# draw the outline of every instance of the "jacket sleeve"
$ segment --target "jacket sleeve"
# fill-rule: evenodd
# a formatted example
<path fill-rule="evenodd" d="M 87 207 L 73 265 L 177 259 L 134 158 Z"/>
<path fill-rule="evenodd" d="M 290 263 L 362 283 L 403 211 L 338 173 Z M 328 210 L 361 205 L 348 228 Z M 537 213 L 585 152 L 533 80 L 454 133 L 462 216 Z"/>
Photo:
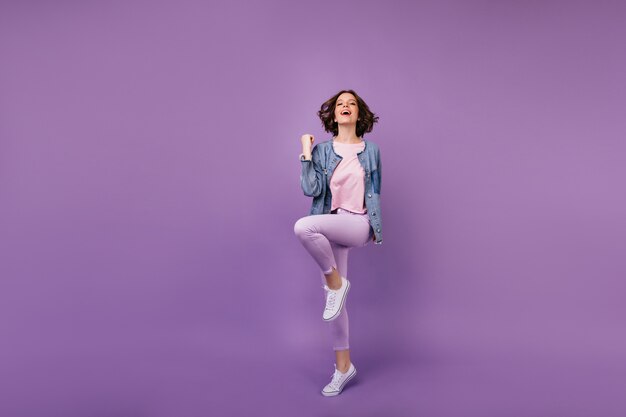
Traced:
<path fill-rule="evenodd" d="M 380 154 L 380 149 L 378 152 L 378 165 L 377 169 L 379 180 L 379 195 L 381 191 L 382 181 L 382 164 Z"/>
<path fill-rule="evenodd" d="M 374 173 L 373 174 L 372 183 L 374 189 L 374 193 L 379 194 L 380 194 L 381 190 L 382 176 L 382 164 L 380 156 L 380 152 L 377 148 L 376 155 L 376 169 Z"/>
<path fill-rule="evenodd" d="M 312 156 L 311 160 L 305 160 L 301 161 L 301 173 L 300 177 L 301 187 L 305 195 L 311 197 L 316 197 L 320 195 L 322 190 L 322 182 L 324 179 L 320 163 L 319 150 L 317 144 L 312 151 Z"/>

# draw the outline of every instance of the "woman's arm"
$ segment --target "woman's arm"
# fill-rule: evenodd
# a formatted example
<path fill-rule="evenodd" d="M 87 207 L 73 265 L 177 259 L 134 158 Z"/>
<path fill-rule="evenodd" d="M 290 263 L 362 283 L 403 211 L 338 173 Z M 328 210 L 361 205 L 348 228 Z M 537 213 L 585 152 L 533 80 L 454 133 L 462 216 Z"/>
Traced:
<path fill-rule="evenodd" d="M 373 189 L 376 194 L 380 194 L 381 190 L 382 176 L 382 165 L 379 148 L 378 150 L 377 148 L 376 157 L 376 169 L 372 178 L 372 181 Z"/>
<path fill-rule="evenodd" d="M 321 193 L 323 176 L 322 169 L 320 165 L 319 150 L 318 146 L 316 144 L 311 153 L 311 159 L 305 159 L 301 160 L 301 165 L 302 167 L 300 179 L 301 183 L 301 187 L 305 195 L 311 197 L 318 197 Z"/>
<path fill-rule="evenodd" d="M 380 194 L 382 179 L 382 166 L 379 149 L 377 147 L 376 158 L 376 170 L 374 174 L 372 179 L 374 192 Z M 376 241 L 375 233 L 371 241 Z M 379 215 L 380 217 L 380 212 Z"/>

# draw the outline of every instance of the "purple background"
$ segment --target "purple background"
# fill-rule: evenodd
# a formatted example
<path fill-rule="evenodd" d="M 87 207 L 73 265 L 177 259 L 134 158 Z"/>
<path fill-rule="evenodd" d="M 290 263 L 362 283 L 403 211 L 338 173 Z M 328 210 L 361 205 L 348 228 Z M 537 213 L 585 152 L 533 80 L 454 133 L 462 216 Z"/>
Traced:
<path fill-rule="evenodd" d="M 626 195 L 624 191 L 626 139 L 626 8 L 619 2 L 318 2 L 68 1 L 1 2 L 0 9 L 0 341 L 0 415 L 6 416 L 330 416 L 626 416 L 626 303 Z M 311 132 L 319 143 L 328 138 L 315 114 L 322 102 L 342 88 L 354 88 L 381 118 L 368 138 L 380 145 L 384 168 L 382 196 L 385 243 L 351 251 L 351 348 L 359 374 L 339 398 L 323 398 L 318 391 L 329 381 L 334 361 L 329 332 L 321 319 L 323 297 L 318 269 L 293 234 L 293 223 L 308 212 L 310 201 L 299 188 L 299 136 Z"/>

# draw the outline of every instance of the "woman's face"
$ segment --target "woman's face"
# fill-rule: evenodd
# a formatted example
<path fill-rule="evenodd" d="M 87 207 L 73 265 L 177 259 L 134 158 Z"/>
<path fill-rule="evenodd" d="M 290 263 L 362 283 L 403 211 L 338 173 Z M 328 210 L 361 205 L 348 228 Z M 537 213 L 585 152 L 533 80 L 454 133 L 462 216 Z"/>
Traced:
<path fill-rule="evenodd" d="M 334 116 L 338 124 L 356 124 L 359 115 L 358 112 L 359 111 L 357 101 L 355 97 L 350 93 L 345 92 L 341 94 L 337 99 L 335 106 Z"/>

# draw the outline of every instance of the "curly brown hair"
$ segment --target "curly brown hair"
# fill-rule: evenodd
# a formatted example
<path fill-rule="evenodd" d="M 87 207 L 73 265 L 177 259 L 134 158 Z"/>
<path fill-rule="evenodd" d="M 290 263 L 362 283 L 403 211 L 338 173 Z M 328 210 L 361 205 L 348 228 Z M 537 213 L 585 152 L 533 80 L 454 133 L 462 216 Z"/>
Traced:
<path fill-rule="evenodd" d="M 317 113 L 321 120 L 326 132 L 331 132 L 334 136 L 338 136 L 338 126 L 337 122 L 333 121 L 336 102 L 339 96 L 344 93 L 350 93 L 356 98 L 359 111 L 359 119 L 356 125 L 356 135 L 361 138 L 364 134 L 372 131 L 374 123 L 378 122 L 378 117 L 369 108 L 363 99 L 353 90 L 341 90 L 332 97 L 322 104 L 320 109 Z"/>

